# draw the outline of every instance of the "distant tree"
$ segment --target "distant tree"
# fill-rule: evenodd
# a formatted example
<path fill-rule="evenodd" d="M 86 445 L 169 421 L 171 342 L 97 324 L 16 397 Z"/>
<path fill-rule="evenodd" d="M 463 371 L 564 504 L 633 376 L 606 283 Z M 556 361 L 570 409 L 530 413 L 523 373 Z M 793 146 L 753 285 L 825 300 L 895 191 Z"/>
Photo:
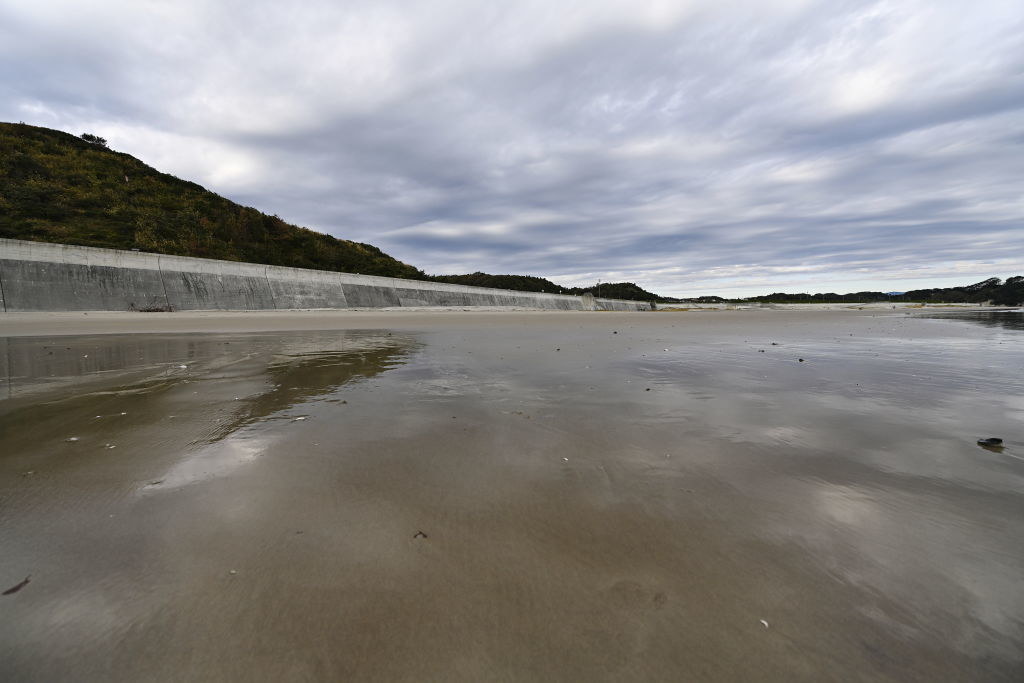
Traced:
<path fill-rule="evenodd" d="M 92 144 L 95 144 L 103 147 L 107 147 L 107 140 L 101 137 L 88 133 L 84 133 L 80 135 L 81 139 Z"/>
<path fill-rule="evenodd" d="M 1024 304 L 1024 276 L 1016 276 L 1007 279 L 1005 283 L 996 289 L 992 300 L 994 304 L 1002 306 L 1015 306 Z"/>

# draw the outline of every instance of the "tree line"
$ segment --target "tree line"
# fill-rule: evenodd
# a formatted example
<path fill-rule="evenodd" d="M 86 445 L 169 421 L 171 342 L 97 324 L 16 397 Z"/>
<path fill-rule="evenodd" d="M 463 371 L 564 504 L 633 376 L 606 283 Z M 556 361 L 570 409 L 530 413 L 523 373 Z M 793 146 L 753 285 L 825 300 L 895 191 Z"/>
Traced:
<path fill-rule="evenodd" d="M 662 301 L 666 299 L 644 289 L 632 282 L 604 283 L 581 287 L 567 287 L 558 285 L 547 279 L 535 276 L 515 275 L 494 275 L 480 272 L 458 275 L 441 275 L 429 276 L 433 281 L 464 285 L 535 292 L 557 293 L 571 295 L 580 295 L 588 293 L 601 298 L 621 299 L 652 302 Z"/>
<path fill-rule="evenodd" d="M 1012 306 L 1024 303 L 1024 276 L 1009 277 L 1005 282 L 998 278 L 990 278 L 972 285 L 944 288 L 934 288 L 914 290 L 901 293 L 887 293 L 872 291 L 865 291 L 846 294 L 826 293 L 776 293 L 743 299 L 728 300 L 717 297 L 703 297 L 699 299 L 715 299 L 719 301 L 779 303 L 860 303 L 883 302 L 944 303 L 983 303 L 990 302 L 995 305 Z"/>

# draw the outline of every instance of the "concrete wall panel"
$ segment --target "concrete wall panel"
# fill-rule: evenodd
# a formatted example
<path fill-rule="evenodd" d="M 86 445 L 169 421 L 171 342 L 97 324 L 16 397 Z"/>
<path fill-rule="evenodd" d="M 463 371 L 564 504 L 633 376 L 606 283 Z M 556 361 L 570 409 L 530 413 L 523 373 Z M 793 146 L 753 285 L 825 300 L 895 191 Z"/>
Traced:
<path fill-rule="evenodd" d="M 339 308 L 349 308 L 339 273 L 267 266 L 266 275 L 276 308 L 280 309 Z"/>
<path fill-rule="evenodd" d="M 402 305 L 394 287 L 358 284 L 350 284 L 344 283 L 342 288 L 348 307 L 353 308 L 369 307 L 374 308 L 395 307 Z"/>
<path fill-rule="evenodd" d="M 266 310 L 275 308 L 274 300 L 266 276 L 238 275 L 180 271 L 163 272 L 163 281 L 169 303 L 174 310 Z"/>
<path fill-rule="evenodd" d="M 8 311 L 115 310 L 135 310 L 152 307 L 165 308 L 167 304 L 158 270 L 125 269 L 124 268 L 2 259 L 0 263 L 0 270 L 2 274 L 3 308 Z"/>

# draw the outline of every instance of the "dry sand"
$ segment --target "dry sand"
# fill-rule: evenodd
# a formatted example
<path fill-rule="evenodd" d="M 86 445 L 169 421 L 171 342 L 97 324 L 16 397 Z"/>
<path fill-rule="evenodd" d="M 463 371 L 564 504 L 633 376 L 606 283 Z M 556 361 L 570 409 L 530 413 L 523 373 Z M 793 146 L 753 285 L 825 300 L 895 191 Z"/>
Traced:
<path fill-rule="evenodd" d="M 632 325 L 658 326 L 666 322 L 656 316 L 742 314 L 744 318 L 731 320 L 746 325 L 762 325 L 770 322 L 782 326 L 809 313 L 868 315 L 945 311 L 986 310 L 956 305 L 922 307 L 918 304 L 893 306 L 885 304 L 797 304 L 766 307 L 738 307 L 713 304 L 695 305 L 685 309 L 674 309 L 644 313 L 552 311 L 478 307 L 461 309 L 443 308 L 404 308 L 382 309 L 248 311 L 189 311 L 162 313 L 110 312 L 54 312 L 6 313 L 0 316 L 0 336 L 79 335 L 127 333 L 222 332 L 242 332 L 371 329 L 380 327 L 425 328 L 448 328 L 459 325 L 516 326 L 527 324 L 544 324 L 556 329 L 577 323 L 602 325 L 613 319 L 629 320 Z M 688 317 L 680 320 L 694 322 Z"/>

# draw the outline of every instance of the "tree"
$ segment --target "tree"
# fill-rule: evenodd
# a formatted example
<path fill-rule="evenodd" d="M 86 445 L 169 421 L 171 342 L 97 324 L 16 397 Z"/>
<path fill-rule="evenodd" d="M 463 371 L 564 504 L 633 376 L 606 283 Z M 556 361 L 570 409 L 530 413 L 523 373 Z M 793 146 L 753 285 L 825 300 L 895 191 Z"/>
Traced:
<path fill-rule="evenodd" d="M 1024 304 L 1024 276 L 1009 277 L 1004 284 L 995 290 L 994 295 L 992 300 L 995 305 L 1004 306 L 1016 306 Z"/>
<path fill-rule="evenodd" d="M 92 144 L 95 144 L 99 146 L 106 147 L 107 145 L 107 140 L 101 137 L 88 133 L 84 133 L 79 137 L 83 140 Z"/>

